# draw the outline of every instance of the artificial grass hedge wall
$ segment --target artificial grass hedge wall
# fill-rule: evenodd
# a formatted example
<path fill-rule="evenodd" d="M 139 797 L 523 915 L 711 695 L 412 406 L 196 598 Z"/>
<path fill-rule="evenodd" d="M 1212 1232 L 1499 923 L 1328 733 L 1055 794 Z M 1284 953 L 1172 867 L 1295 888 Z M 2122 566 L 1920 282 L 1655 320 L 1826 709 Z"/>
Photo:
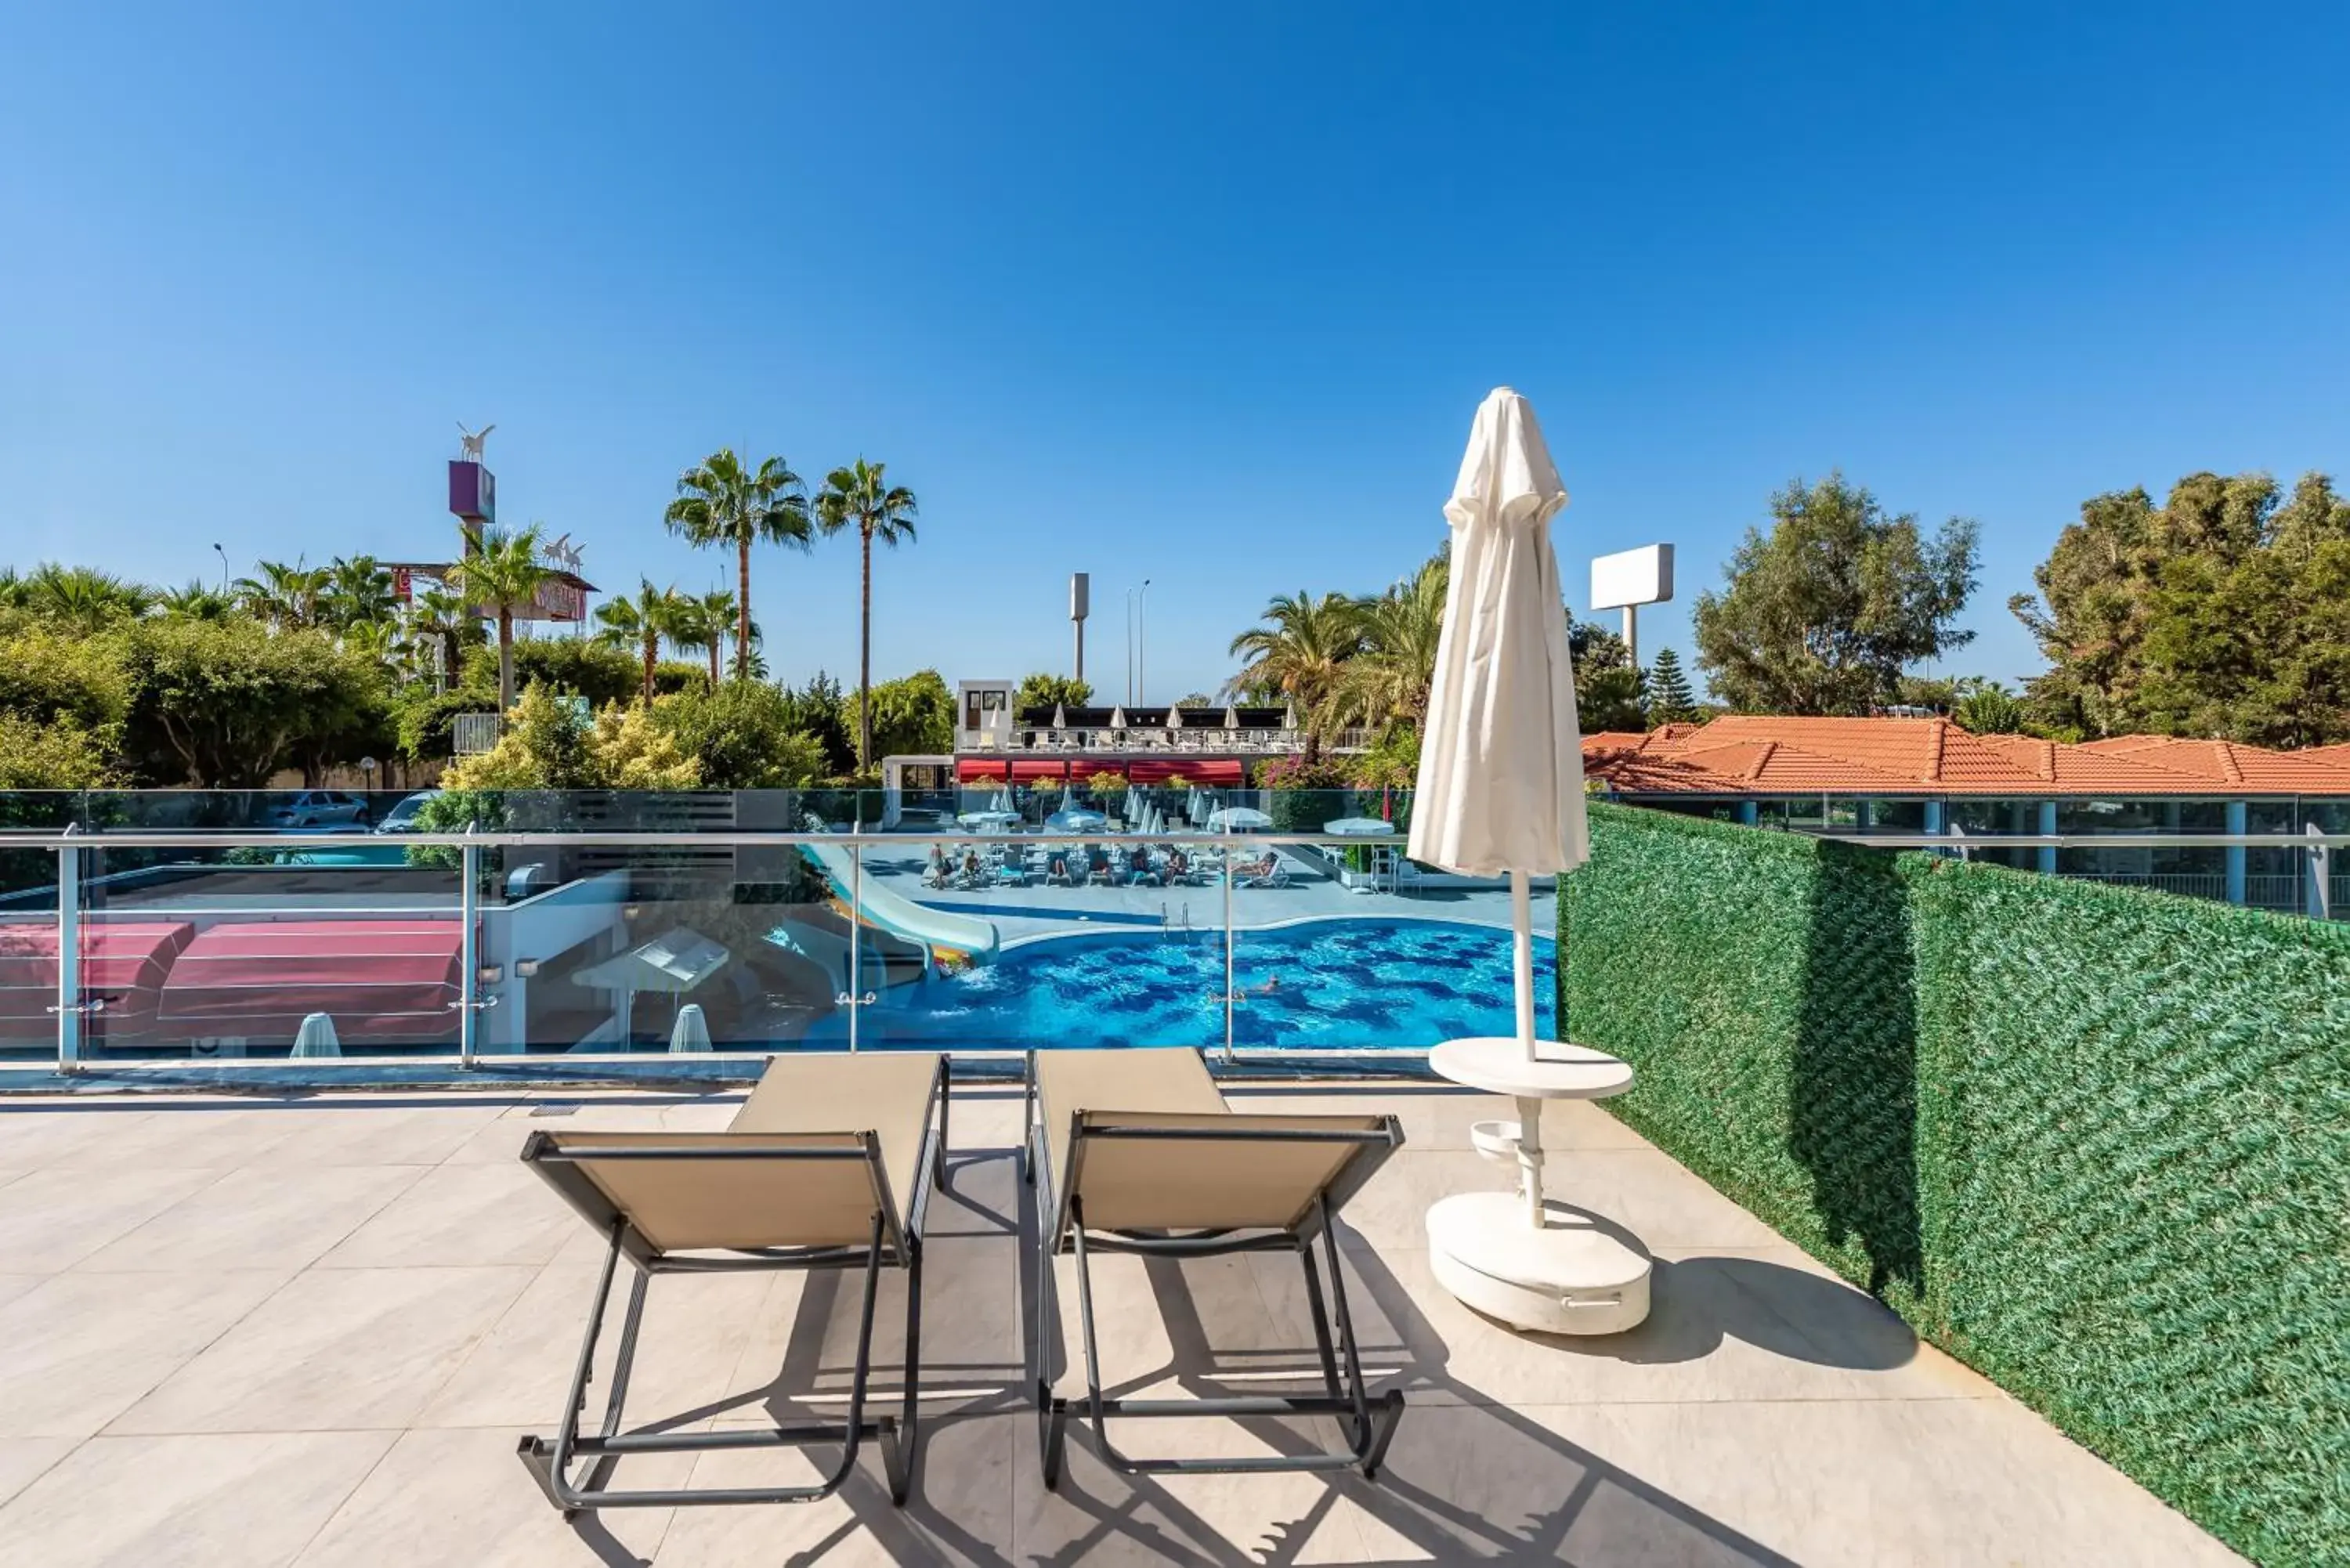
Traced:
<path fill-rule="evenodd" d="M 2238 1550 L 2269 1565 L 2350 1563 L 2350 929 L 2204 902 L 1594 804 L 1592 861 L 1561 882 L 1562 1002 L 1575 1039 L 1625 1054 L 1640 1080 L 1608 1107 L 1715 1185 Z"/>

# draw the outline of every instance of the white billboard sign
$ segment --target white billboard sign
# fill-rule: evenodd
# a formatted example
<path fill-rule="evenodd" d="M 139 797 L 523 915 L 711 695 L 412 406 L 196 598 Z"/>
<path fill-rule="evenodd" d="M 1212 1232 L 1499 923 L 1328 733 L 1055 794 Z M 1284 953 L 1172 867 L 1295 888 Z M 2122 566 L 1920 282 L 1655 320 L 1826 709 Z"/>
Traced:
<path fill-rule="evenodd" d="M 1656 544 L 1595 558 L 1592 563 L 1590 610 L 1596 611 L 1670 601 L 1673 595 L 1673 545 Z"/>

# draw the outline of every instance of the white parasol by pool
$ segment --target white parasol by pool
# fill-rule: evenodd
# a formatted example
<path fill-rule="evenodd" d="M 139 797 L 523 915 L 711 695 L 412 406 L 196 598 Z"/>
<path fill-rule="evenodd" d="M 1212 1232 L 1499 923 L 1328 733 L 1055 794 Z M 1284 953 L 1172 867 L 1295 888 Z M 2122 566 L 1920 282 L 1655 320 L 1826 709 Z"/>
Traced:
<path fill-rule="evenodd" d="M 315 1058 L 339 1057 L 341 1054 L 338 1033 L 329 1014 L 323 1012 L 311 1012 L 304 1018 L 290 1053 L 293 1058 Z"/>
<path fill-rule="evenodd" d="M 713 1044 L 703 1010 L 699 1003 L 686 1003 L 679 1009 L 673 1023 L 669 1048 L 671 1054 L 711 1053 L 713 1049 Z"/>
<path fill-rule="evenodd" d="M 1450 1040 L 1430 1052 L 1430 1068 L 1453 1080 L 1513 1097 L 1517 1121 L 1480 1123 L 1471 1134 L 1480 1151 L 1519 1166 L 1521 1193 L 1470 1192 L 1441 1199 L 1428 1214 L 1431 1267 L 1450 1291 L 1492 1316 L 1555 1333 L 1613 1333 L 1638 1324 L 1648 1312 L 1649 1263 L 1645 1251 L 1544 1198 L 1540 1112 L 1544 1098 L 1607 1096 L 1631 1085 L 1631 1067 L 1606 1054 L 1537 1037 L 1529 878 L 1568 873 L 1589 855 L 1567 621 L 1550 523 L 1569 499 L 1529 402 L 1505 387 L 1481 404 L 1446 512 L 1451 529 L 1450 587 L 1432 680 L 1407 854 L 1411 859 L 1469 876 L 1507 876 L 1512 897 L 1514 1037 Z"/>
<path fill-rule="evenodd" d="M 1272 827 L 1272 820 L 1268 815 L 1255 808 L 1242 806 L 1221 807 L 1210 815 L 1207 826 L 1211 832 L 1232 833 L 1264 830 Z"/>
<path fill-rule="evenodd" d="M 1362 817 L 1349 817 L 1325 823 L 1322 829 L 1326 834 L 1339 836 L 1369 836 L 1388 835 L 1393 832 L 1393 825 L 1383 820 Z"/>

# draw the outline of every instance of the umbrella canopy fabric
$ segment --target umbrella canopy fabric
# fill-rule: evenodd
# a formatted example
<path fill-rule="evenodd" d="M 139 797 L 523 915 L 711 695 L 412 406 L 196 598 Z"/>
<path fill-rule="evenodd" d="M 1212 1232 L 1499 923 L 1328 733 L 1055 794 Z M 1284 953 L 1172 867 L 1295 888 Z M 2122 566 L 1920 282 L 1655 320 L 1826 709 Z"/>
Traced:
<path fill-rule="evenodd" d="M 1366 836 L 1388 835 L 1393 831 L 1392 825 L 1382 820 L 1360 817 L 1349 817 L 1323 824 L 1323 830 L 1326 834 L 1343 836 Z"/>
<path fill-rule="evenodd" d="M 1222 722 L 1222 728 L 1228 731 L 1238 731 L 1241 727 L 1237 711 L 1233 706 L 1228 705 L 1223 711 Z"/>
<path fill-rule="evenodd" d="M 1047 830 L 1057 833 L 1081 833 L 1099 830 L 1107 826 L 1107 818 L 1104 814 L 1085 807 L 1069 807 L 1050 815 L 1044 825 Z"/>
<path fill-rule="evenodd" d="M 1245 806 L 1230 806 L 1221 808 L 1211 814 L 1207 825 L 1210 830 L 1226 832 L 1263 830 L 1272 826 L 1272 819 L 1263 812 Z"/>
<path fill-rule="evenodd" d="M 1067 728 L 1067 723 L 1065 703 L 1056 702 L 1051 720 L 1050 728 L 1056 731 Z"/>
<path fill-rule="evenodd" d="M 1574 689 L 1559 574 L 1548 523 L 1568 498 L 1529 402 L 1505 387 L 1481 404 L 1446 514 L 1453 529 L 1451 583 L 1430 697 L 1409 846 L 1410 858 L 1471 876 L 1564 873 L 1588 857 L 1588 843 Z"/>
<path fill-rule="evenodd" d="M 1122 705 L 1113 708 L 1107 727 L 1112 730 L 1122 731 L 1128 727 L 1128 722 Z"/>
<path fill-rule="evenodd" d="M 304 1017 L 289 1054 L 295 1058 L 317 1058 L 339 1057 L 341 1054 L 338 1038 L 330 1015 L 324 1012 L 313 1012 Z"/>
<path fill-rule="evenodd" d="M 1170 708 L 1168 712 L 1167 727 L 1170 730 L 1179 730 L 1185 727 L 1180 706 Z"/>

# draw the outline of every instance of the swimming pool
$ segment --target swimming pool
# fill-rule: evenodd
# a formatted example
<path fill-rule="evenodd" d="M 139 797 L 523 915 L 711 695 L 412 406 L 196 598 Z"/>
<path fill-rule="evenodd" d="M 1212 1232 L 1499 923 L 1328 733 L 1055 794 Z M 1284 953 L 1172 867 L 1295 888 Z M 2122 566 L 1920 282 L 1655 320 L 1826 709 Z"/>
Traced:
<path fill-rule="evenodd" d="M 1173 934 L 1125 932 L 1045 939 L 1008 950 L 992 961 L 889 991 L 858 1020 L 865 1044 L 988 1048 L 1189 1045 L 1221 1048 L 1224 1042 L 1222 935 L 1211 930 Z M 1233 952 L 1236 988 L 1245 998 L 1233 1011 L 1234 1044 L 1243 1049 L 1420 1050 L 1451 1037 L 1514 1032 L 1507 929 L 1427 919 L 1360 918 L 1315 920 L 1241 933 Z M 1536 997 L 1555 995 L 1555 941 L 1536 938 Z M 810 1038 L 845 1040 L 846 1021 L 835 1015 Z"/>

